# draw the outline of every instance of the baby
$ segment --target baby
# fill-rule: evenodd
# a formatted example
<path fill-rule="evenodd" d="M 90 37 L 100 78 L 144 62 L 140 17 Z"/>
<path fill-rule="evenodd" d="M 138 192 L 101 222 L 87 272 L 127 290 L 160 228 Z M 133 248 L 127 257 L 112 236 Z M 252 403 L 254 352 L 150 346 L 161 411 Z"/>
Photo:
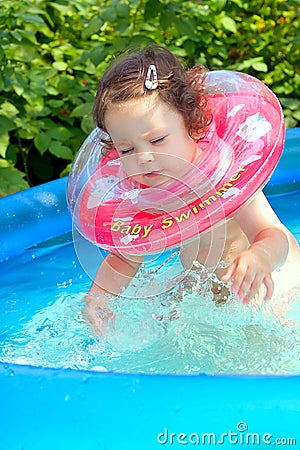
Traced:
<path fill-rule="evenodd" d="M 176 57 L 164 47 L 153 45 L 136 54 L 132 54 L 114 63 L 104 75 L 100 82 L 95 102 L 94 115 L 97 126 L 107 133 L 107 139 L 103 140 L 105 151 L 116 149 L 127 175 L 146 187 L 154 187 L 171 178 L 178 179 L 187 172 L 195 159 L 201 157 L 201 141 L 211 120 L 207 111 L 207 94 L 204 83 L 204 69 L 200 66 L 186 71 Z M 191 268 L 195 260 L 202 265 L 216 268 L 215 273 L 221 283 L 213 282 L 213 290 L 216 299 L 223 300 L 229 293 L 226 283 L 230 282 L 232 291 L 241 302 L 247 303 L 259 295 L 266 301 L 276 294 L 289 289 L 299 283 L 300 253 L 296 240 L 275 214 L 264 195 L 260 192 L 231 216 L 226 219 L 226 228 L 222 222 L 192 241 L 183 244 L 180 254 L 181 262 L 184 268 Z M 106 256 L 98 270 L 86 299 L 87 304 L 86 311 L 91 322 L 101 333 L 111 313 L 107 305 L 109 297 L 121 294 L 136 274 L 143 260 L 141 256 L 128 257 L 116 252 L 112 252 Z M 219 260 L 226 262 L 226 268 L 217 268 Z"/>

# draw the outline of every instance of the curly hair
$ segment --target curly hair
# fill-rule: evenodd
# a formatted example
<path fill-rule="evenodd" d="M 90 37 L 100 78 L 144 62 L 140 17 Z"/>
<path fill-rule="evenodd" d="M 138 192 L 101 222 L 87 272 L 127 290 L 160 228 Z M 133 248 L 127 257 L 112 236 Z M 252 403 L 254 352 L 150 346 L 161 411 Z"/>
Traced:
<path fill-rule="evenodd" d="M 206 69 L 202 66 L 196 66 L 189 70 L 185 70 L 175 55 L 166 48 L 158 45 L 152 45 L 137 53 L 128 55 L 122 59 L 117 61 L 106 71 L 99 84 L 94 106 L 94 119 L 98 127 L 107 133 L 105 122 L 105 115 L 108 108 L 113 104 L 119 103 L 136 98 L 157 94 L 160 99 L 174 108 L 182 114 L 187 131 L 192 139 L 199 140 L 205 136 L 205 131 L 211 120 L 207 107 L 207 93 L 204 85 Z M 156 66 L 158 78 L 158 87 L 154 90 L 148 90 L 145 86 L 145 81 L 148 68 L 152 63 Z M 113 144 L 111 140 L 103 137 L 102 141 L 105 145 L 106 150 L 112 148 Z"/>

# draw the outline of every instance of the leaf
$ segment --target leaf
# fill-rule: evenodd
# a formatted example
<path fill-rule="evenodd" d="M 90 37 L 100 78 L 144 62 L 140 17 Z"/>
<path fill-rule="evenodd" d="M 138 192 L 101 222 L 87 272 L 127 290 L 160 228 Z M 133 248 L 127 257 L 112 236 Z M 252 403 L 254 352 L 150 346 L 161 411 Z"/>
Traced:
<path fill-rule="evenodd" d="M 66 75 L 60 75 L 58 80 L 58 84 L 56 86 L 57 91 L 62 94 L 65 95 L 70 94 L 68 93 L 74 92 L 75 85 L 75 81 L 73 78 L 65 76 Z"/>
<path fill-rule="evenodd" d="M 257 58 L 253 58 L 246 60 L 246 59 L 234 66 L 233 67 L 234 70 L 244 71 L 250 68 L 254 68 L 256 70 L 266 72 L 267 65 L 263 62 L 263 58 L 261 57 L 255 57 Z M 265 82 L 267 82 L 266 79 Z"/>
<path fill-rule="evenodd" d="M 92 113 L 94 103 L 83 103 L 75 108 L 72 112 L 70 116 L 73 117 L 82 117 L 86 115 L 91 115 Z"/>
<path fill-rule="evenodd" d="M 213 0 L 211 5 L 212 9 L 220 11 L 224 8 L 227 2 L 227 0 Z"/>
<path fill-rule="evenodd" d="M 28 23 L 37 25 L 42 26 L 46 26 L 45 22 L 44 21 L 40 16 L 35 14 L 30 14 L 24 14 L 23 17 L 24 22 L 28 22 Z"/>
<path fill-rule="evenodd" d="M 13 118 L 14 117 L 18 114 L 19 111 L 17 109 L 12 103 L 8 102 L 3 102 L 1 106 L 0 111 L 1 115 L 6 117 L 9 119 Z"/>
<path fill-rule="evenodd" d="M 243 7 L 243 2 L 240 0 L 231 0 L 232 3 L 234 3 L 241 8 Z"/>
<path fill-rule="evenodd" d="M 18 41 L 21 41 L 22 39 L 22 35 L 18 32 L 20 31 L 16 30 L 11 33 L 14 38 Z"/>
<path fill-rule="evenodd" d="M 34 46 L 29 43 L 27 43 L 23 41 L 22 44 L 15 45 L 11 45 L 9 49 L 6 52 L 6 56 L 11 59 L 23 62 L 31 62 L 36 59 L 38 59 L 39 54 L 38 53 L 38 49 Z"/>
<path fill-rule="evenodd" d="M 69 175 L 72 165 L 72 163 L 69 163 L 63 170 L 60 174 L 60 177 L 65 177 Z"/>
<path fill-rule="evenodd" d="M 276 86 L 273 86 L 272 89 L 274 93 L 280 96 L 281 95 L 288 95 L 293 93 L 293 86 L 287 82 L 285 82 L 280 85 Z"/>
<path fill-rule="evenodd" d="M 104 21 L 109 22 L 113 22 L 115 21 L 117 17 L 116 10 L 114 7 L 109 7 L 103 11 L 101 17 Z"/>
<path fill-rule="evenodd" d="M 298 111 L 293 111 L 292 116 L 294 118 L 299 121 L 300 121 L 300 110 L 296 110 Z"/>
<path fill-rule="evenodd" d="M 127 4 L 123 3 L 119 3 L 117 6 L 117 15 L 122 18 L 126 18 L 129 17 L 130 13 L 130 8 Z"/>
<path fill-rule="evenodd" d="M 6 132 L 1 131 L 0 138 L 0 154 L 4 159 L 6 155 L 6 151 L 9 144 L 9 134 L 6 130 Z"/>
<path fill-rule="evenodd" d="M 297 126 L 297 120 L 296 120 L 293 118 L 288 116 L 284 118 L 285 126 L 288 130 L 288 128 L 293 128 Z"/>
<path fill-rule="evenodd" d="M 232 32 L 233 33 L 237 33 L 237 29 L 235 21 L 230 17 L 226 16 L 225 16 L 221 18 L 221 23 L 224 28 L 228 31 Z"/>
<path fill-rule="evenodd" d="M 96 47 L 90 52 L 90 58 L 94 65 L 97 66 L 106 58 L 106 53 L 105 49 L 101 46 L 100 45 Z"/>
<path fill-rule="evenodd" d="M 49 150 L 51 153 L 59 158 L 67 159 L 68 160 L 72 160 L 73 158 L 73 154 L 70 148 L 63 145 L 58 141 L 52 141 L 51 145 L 49 149 Z"/>
<path fill-rule="evenodd" d="M 146 4 L 145 3 L 144 16 L 144 21 L 149 21 L 147 20 L 152 19 L 158 16 L 158 15 L 161 11 L 163 6 L 160 2 L 159 0 L 148 0 Z"/>
<path fill-rule="evenodd" d="M 35 34 L 28 32 L 30 31 L 22 30 L 18 30 L 19 34 L 25 39 L 29 41 L 34 44 L 38 43 L 37 42 L 37 40 Z"/>
<path fill-rule="evenodd" d="M 96 16 L 94 16 L 90 21 L 88 25 L 82 32 L 82 38 L 85 39 L 89 38 L 92 34 L 99 32 L 100 29 L 104 22 L 103 22 L 102 18 L 98 15 Z"/>
<path fill-rule="evenodd" d="M 252 66 L 256 71 L 261 72 L 268 72 L 268 68 L 267 64 L 266 64 L 262 62 L 254 62 L 252 65 Z"/>
<path fill-rule="evenodd" d="M 281 97 L 280 99 L 280 103 L 285 107 L 291 110 L 300 110 L 300 100 L 296 98 L 285 98 Z"/>
<path fill-rule="evenodd" d="M 173 24 L 176 19 L 176 17 L 173 12 L 169 7 L 169 9 L 165 7 L 166 8 L 162 9 L 159 20 L 161 27 L 165 30 L 172 24 Z"/>
<path fill-rule="evenodd" d="M 175 26 L 179 32 L 182 36 L 188 36 L 192 38 L 195 37 L 195 27 L 194 23 L 190 20 L 186 18 L 176 18 L 174 22 Z"/>
<path fill-rule="evenodd" d="M 47 133 L 41 132 L 34 138 L 34 142 L 36 147 L 42 155 L 47 149 L 48 151 L 51 141 L 51 136 Z"/>
<path fill-rule="evenodd" d="M 59 94 L 59 92 L 52 86 L 46 85 L 45 87 L 45 91 L 47 94 L 54 95 L 54 96 Z"/>
<path fill-rule="evenodd" d="M 19 97 L 20 96 L 21 96 L 28 87 L 28 83 L 26 78 L 20 73 L 16 71 L 15 71 L 14 75 L 14 79 L 13 88 Z"/>
<path fill-rule="evenodd" d="M 6 59 L 5 54 L 1 46 L 1 43 L 0 46 L 0 62 L 5 60 Z M 2 82 L 1 77 L 0 78 L 0 90 L 2 90 L 2 87 L 1 86 Z"/>
<path fill-rule="evenodd" d="M 66 70 L 68 66 L 65 62 L 61 61 L 57 61 L 52 64 L 54 68 L 60 71 L 64 71 Z"/>
<path fill-rule="evenodd" d="M 28 184 L 23 178 L 25 174 L 15 168 L 6 161 L 4 160 L 0 160 L 0 198 L 10 194 L 29 188 Z"/>
<path fill-rule="evenodd" d="M 1 134 L 4 131 L 10 131 L 16 129 L 16 126 L 13 121 L 10 120 L 6 117 L 0 115 L 0 126 Z"/>
<path fill-rule="evenodd" d="M 81 124 L 81 129 L 88 135 L 93 130 L 95 126 L 92 116 L 86 116 L 82 119 Z"/>
<path fill-rule="evenodd" d="M 72 133 L 70 132 L 68 128 L 61 126 L 58 125 L 48 130 L 47 133 L 50 137 L 60 141 L 64 141 L 69 139 L 72 137 Z"/>

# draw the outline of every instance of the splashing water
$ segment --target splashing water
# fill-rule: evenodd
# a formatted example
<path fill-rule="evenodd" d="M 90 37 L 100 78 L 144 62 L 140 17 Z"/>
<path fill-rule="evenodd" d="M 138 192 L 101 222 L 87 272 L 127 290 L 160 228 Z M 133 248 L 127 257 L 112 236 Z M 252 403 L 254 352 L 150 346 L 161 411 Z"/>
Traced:
<path fill-rule="evenodd" d="M 84 297 L 90 283 L 79 274 L 78 283 L 72 281 L 56 283 L 55 293 L 45 290 L 31 295 L 39 295 L 39 307 L 27 312 L 24 306 L 30 303 L 32 286 L 27 285 L 28 290 L 21 305 L 22 313 L 17 326 L 7 324 L 0 334 L 2 342 L 0 352 L 0 361 L 48 367 L 63 367 L 93 370 L 127 372 L 196 374 L 200 373 L 219 374 L 245 373 L 266 374 L 283 374 L 300 373 L 300 287 L 296 288 L 283 298 L 272 299 L 268 304 L 247 306 L 237 302 L 231 294 L 226 303 L 219 305 L 214 302 L 211 287 L 215 276 L 202 267 L 197 267 L 185 273 L 178 269 L 176 251 L 163 263 L 154 268 L 143 266 L 131 286 L 131 299 L 120 296 L 111 300 L 110 307 L 116 318 L 108 324 L 104 339 L 93 334 L 82 311 L 85 304 Z M 67 264 L 65 257 L 60 261 L 57 256 L 51 258 L 51 249 L 38 249 L 43 256 L 31 258 L 34 265 L 38 259 L 41 273 L 52 264 L 55 271 L 61 271 Z M 166 270 L 175 260 L 173 278 L 169 288 L 160 293 L 161 280 L 160 273 L 170 273 Z M 19 302 L 15 301 L 19 294 L 14 293 L 6 300 L 11 305 L 10 316 L 12 321 Z M 59 250 L 70 252 L 69 244 L 64 243 Z M 26 265 L 22 268 L 30 273 L 33 269 Z M 152 296 L 147 298 L 144 294 L 151 290 Z M 72 260 L 72 271 L 77 264 Z M 26 277 L 20 273 L 22 281 Z"/>

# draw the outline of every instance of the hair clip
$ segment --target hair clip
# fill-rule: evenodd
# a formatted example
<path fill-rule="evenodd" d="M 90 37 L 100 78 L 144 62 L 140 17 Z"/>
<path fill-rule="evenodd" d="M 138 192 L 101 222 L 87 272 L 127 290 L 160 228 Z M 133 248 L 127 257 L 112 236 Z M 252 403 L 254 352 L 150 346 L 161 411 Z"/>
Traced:
<path fill-rule="evenodd" d="M 146 89 L 151 90 L 155 90 L 158 86 L 158 80 L 156 66 L 152 64 L 151 64 L 148 69 L 145 81 L 145 85 Z"/>

